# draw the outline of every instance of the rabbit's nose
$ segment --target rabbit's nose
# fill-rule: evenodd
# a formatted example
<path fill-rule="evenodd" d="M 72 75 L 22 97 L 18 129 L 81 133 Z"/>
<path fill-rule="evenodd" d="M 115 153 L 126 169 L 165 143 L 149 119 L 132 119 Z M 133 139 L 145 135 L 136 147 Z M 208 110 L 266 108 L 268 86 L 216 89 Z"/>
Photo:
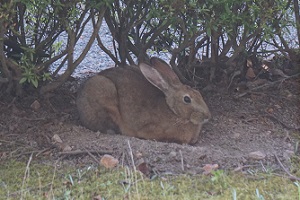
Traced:
<path fill-rule="evenodd" d="M 204 123 L 208 122 L 211 118 L 212 117 L 211 113 L 207 107 L 207 111 L 203 113 L 206 113 L 204 114 L 204 118 L 203 123 Z"/>

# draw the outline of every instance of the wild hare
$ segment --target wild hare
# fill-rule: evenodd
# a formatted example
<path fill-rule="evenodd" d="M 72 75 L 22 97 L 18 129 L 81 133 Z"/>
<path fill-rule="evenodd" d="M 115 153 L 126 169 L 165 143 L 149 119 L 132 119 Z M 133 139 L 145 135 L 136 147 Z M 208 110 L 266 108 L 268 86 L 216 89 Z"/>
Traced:
<path fill-rule="evenodd" d="M 82 124 L 91 130 L 105 132 L 109 130 L 114 130 L 110 132 L 119 132 L 124 135 L 145 139 L 160 141 L 192 144 L 197 142 L 203 123 L 207 122 L 211 115 L 209 110 L 200 93 L 188 86 L 181 83 L 179 79 L 168 64 L 158 58 L 150 58 L 150 65 L 141 62 L 138 67 L 134 66 L 118 67 L 105 70 L 101 72 L 97 75 L 87 80 L 79 93 L 77 100 L 77 106 Z"/>

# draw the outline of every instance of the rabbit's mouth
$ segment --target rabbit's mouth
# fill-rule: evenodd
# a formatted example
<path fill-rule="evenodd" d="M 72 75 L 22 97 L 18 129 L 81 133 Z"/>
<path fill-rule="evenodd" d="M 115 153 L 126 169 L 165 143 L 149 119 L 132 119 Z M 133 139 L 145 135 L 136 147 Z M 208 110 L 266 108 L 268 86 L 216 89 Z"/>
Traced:
<path fill-rule="evenodd" d="M 210 113 L 206 114 L 205 114 L 201 112 L 193 112 L 190 117 L 190 122 L 196 125 L 200 124 L 204 124 L 204 123 L 208 122 L 211 117 L 211 114 Z"/>

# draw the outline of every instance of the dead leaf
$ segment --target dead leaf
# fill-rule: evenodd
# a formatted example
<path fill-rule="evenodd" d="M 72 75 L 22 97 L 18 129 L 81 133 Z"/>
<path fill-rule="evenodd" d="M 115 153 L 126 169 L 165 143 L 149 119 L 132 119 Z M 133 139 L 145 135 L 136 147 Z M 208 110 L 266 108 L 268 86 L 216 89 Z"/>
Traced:
<path fill-rule="evenodd" d="M 253 64 L 251 60 L 249 59 L 248 58 L 246 64 L 248 68 L 252 68 L 253 66 Z"/>
<path fill-rule="evenodd" d="M 286 89 L 287 90 L 284 90 L 285 95 L 288 99 L 289 98 L 293 97 L 293 95 L 290 91 Z"/>
<path fill-rule="evenodd" d="M 211 174 L 212 171 L 214 171 L 219 168 L 218 164 L 206 164 L 203 168 L 204 172 L 202 173 L 206 175 Z"/>
<path fill-rule="evenodd" d="M 257 151 L 249 153 L 249 158 L 257 160 L 261 160 L 265 158 L 266 156 L 267 155 L 260 151 Z"/>
<path fill-rule="evenodd" d="M 73 186 L 72 182 L 68 181 L 64 181 L 63 184 L 64 185 L 68 188 L 71 188 Z"/>
<path fill-rule="evenodd" d="M 148 177 L 150 176 L 151 170 L 149 166 L 146 162 L 142 162 L 144 163 L 140 163 L 137 167 L 137 171 L 138 170 Z"/>
<path fill-rule="evenodd" d="M 234 168 L 233 172 L 235 172 L 242 171 L 244 167 L 240 165 L 238 167 Z"/>
<path fill-rule="evenodd" d="M 41 105 L 38 100 L 36 100 L 29 106 L 35 111 L 36 111 L 40 109 Z"/>
<path fill-rule="evenodd" d="M 100 163 L 100 164 L 104 166 L 105 168 L 110 169 L 111 169 L 117 166 L 119 162 L 118 159 L 117 159 L 110 155 L 106 154 L 101 158 Z"/>
<path fill-rule="evenodd" d="M 269 108 L 268 107 L 267 112 L 271 114 L 274 113 L 274 109 L 273 108 Z"/>
<path fill-rule="evenodd" d="M 276 104 L 273 106 L 278 109 L 281 109 L 282 107 L 280 105 Z"/>
<path fill-rule="evenodd" d="M 255 78 L 256 76 L 254 71 L 253 68 L 252 69 L 251 67 L 247 69 L 246 75 L 246 79 L 250 80 Z"/>
<path fill-rule="evenodd" d="M 59 135 L 58 134 L 54 134 L 52 138 L 52 141 L 55 143 L 63 143 L 63 142 Z"/>
<path fill-rule="evenodd" d="M 101 195 L 96 195 L 98 196 L 93 197 L 93 200 L 102 200 L 102 199 Z"/>

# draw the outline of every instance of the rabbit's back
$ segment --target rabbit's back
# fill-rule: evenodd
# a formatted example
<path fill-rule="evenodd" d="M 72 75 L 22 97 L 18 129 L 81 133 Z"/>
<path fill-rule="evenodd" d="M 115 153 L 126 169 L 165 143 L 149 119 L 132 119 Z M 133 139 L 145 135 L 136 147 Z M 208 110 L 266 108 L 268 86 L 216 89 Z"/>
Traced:
<path fill-rule="evenodd" d="M 138 129 L 145 124 L 136 123 L 138 118 L 143 117 L 144 121 L 150 121 L 151 116 L 158 114 L 155 108 L 160 107 L 159 111 L 164 109 L 164 94 L 148 82 L 136 68 L 129 66 L 124 67 L 118 67 L 105 70 L 101 72 L 97 75 L 87 80 L 79 92 L 76 102 L 81 122 L 88 128 L 95 131 L 99 130 L 105 132 L 108 130 L 112 130 L 116 132 L 120 133 L 117 123 L 122 123 L 133 124 L 134 127 L 129 129 Z M 113 114 L 110 113 L 113 108 L 118 108 L 118 113 L 115 109 Z M 126 134 L 131 136 L 131 133 Z"/>
<path fill-rule="evenodd" d="M 166 104 L 165 97 L 164 93 L 148 82 L 139 70 L 131 66 L 115 68 L 112 70 L 106 70 L 99 74 L 111 80 L 114 84 L 116 88 L 117 92 L 116 98 L 118 99 L 119 109 L 124 124 L 128 124 L 131 126 L 127 129 L 132 132 L 136 132 L 149 124 L 155 124 L 162 123 L 162 118 L 167 115 L 171 115 L 173 114 Z M 131 135 L 131 133 L 127 133 L 127 135 Z M 162 116 L 161 113 L 165 113 Z"/>

